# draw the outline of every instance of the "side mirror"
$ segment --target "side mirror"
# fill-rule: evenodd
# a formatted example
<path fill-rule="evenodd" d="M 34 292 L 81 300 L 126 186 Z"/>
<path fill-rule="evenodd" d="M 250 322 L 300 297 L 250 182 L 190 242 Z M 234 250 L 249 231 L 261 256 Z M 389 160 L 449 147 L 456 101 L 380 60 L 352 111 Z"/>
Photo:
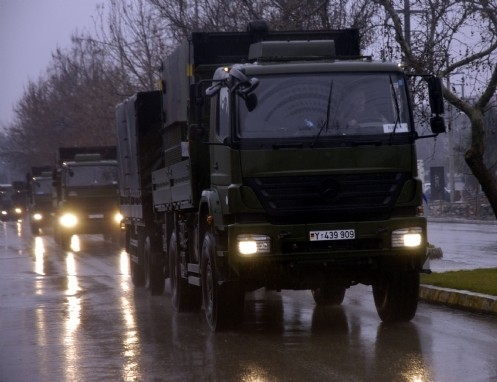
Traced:
<path fill-rule="evenodd" d="M 429 101 L 432 114 L 439 115 L 444 114 L 444 109 L 443 88 L 441 80 L 439 77 L 434 77 L 434 76 L 427 79 L 428 84 L 429 96 Z"/>
<path fill-rule="evenodd" d="M 444 108 L 443 89 L 442 80 L 438 77 L 432 76 L 427 79 L 428 85 L 429 96 L 429 100 L 431 111 L 435 116 L 430 119 L 430 126 L 433 134 L 438 134 L 446 132 L 446 128 L 444 120 L 441 115 L 444 114 Z"/>
<path fill-rule="evenodd" d="M 252 93 L 245 96 L 244 95 L 245 104 L 247 108 L 248 111 L 251 112 L 255 109 L 258 103 L 258 101 L 257 96 L 253 93 Z"/>
<path fill-rule="evenodd" d="M 446 128 L 444 118 L 440 116 L 437 116 L 430 118 L 430 125 L 432 133 L 435 134 L 445 133 L 446 132 Z"/>

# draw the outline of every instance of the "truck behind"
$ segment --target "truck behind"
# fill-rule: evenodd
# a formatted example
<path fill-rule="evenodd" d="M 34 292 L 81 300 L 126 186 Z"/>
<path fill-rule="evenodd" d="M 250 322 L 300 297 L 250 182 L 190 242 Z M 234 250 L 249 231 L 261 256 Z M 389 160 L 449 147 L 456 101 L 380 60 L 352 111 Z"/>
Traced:
<path fill-rule="evenodd" d="M 57 168 L 54 172 L 54 196 L 53 200 L 54 214 L 54 239 L 64 248 L 70 248 L 71 238 L 73 234 L 103 234 L 104 238 L 109 239 L 118 238 L 120 230 L 121 216 L 119 212 L 117 164 L 116 155 L 116 146 L 99 146 L 95 147 L 74 147 L 58 148 Z"/>

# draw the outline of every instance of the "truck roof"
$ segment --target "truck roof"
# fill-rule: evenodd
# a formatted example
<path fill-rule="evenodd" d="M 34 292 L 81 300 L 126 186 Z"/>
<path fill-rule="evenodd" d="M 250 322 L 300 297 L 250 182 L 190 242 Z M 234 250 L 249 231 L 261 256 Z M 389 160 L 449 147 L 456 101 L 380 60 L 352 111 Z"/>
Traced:
<path fill-rule="evenodd" d="M 100 155 L 100 160 L 109 159 L 117 159 L 117 146 L 84 146 L 80 147 L 59 147 L 57 154 L 57 159 L 59 163 L 73 161 L 76 159 L 76 156 L 96 154 Z"/>

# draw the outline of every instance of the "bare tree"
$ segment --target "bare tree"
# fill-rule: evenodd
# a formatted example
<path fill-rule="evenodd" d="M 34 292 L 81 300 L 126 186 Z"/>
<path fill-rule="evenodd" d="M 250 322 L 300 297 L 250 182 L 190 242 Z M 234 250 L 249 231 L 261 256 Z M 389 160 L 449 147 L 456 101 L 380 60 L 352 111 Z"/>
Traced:
<path fill-rule="evenodd" d="M 374 0 L 382 6 L 389 20 L 386 24 L 387 32 L 391 30 L 398 48 L 406 64 L 415 71 L 435 73 L 448 79 L 452 76 L 463 74 L 466 97 L 459 96 L 451 86 L 444 87 L 444 96 L 447 101 L 468 116 L 471 128 L 471 141 L 465 152 L 465 162 L 480 184 L 491 205 L 493 212 L 497 217 L 497 180 L 495 170 L 490 169 L 491 164 L 485 162 L 485 115 L 489 110 L 490 101 L 496 92 L 497 79 L 497 8 L 494 2 L 489 0 L 419 0 L 411 1 L 410 10 L 418 10 L 410 15 L 415 19 L 412 30 L 406 33 L 404 21 L 399 11 L 404 9 L 404 0 Z M 385 49 L 391 54 L 395 54 L 396 49 Z M 411 43 L 405 38 L 410 35 Z"/>
<path fill-rule="evenodd" d="M 74 36 L 71 49 L 66 52 L 59 49 L 53 54 L 51 64 L 45 77 L 40 78 L 38 82 L 30 82 L 23 96 L 15 108 L 16 120 L 8 129 L 9 147 L 2 147 L 2 154 L 13 162 L 22 163 L 26 169 L 35 164 L 50 164 L 54 160 L 56 148 L 62 146 L 101 145 L 115 145 L 115 132 L 114 107 L 121 99 L 119 86 L 126 83 L 126 78 L 122 78 L 119 71 L 109 62 L 103 50 L 79 36 Z"/>
<path fill-rule="evenodd" d="M 130 80 L 132 86 L 127 90 L 126 95 L 130 95 L 136 91 L 151 90 L 155 88 L 159 77 L 159 69 L 162 57 L 167 53 L 168 42 L 164 24 L 158 11 L 145 0 L 128 1 L 111 0 L 107 3 L 110 9 L 100 8 L 98 20 L 96 27 L 95 36 L 88 36 L 89 40 L 105 49 L 108 56 Z"/>
<path fill-rule="evenodd" d="M 185 39 L 192 31 L 244 31 L 248 22 L 264 18 L 274 30 L 331 29 L 338 29 L 347 27 L 360 28 L 365 45 L 375 31 L 372 27 L 371 19 L 377 12 L 378 6 L 368 0 L 340 0 L 336 1 L 322 0 L 311 0 L 303 2 L 299 0 L 226 0 L 213 1 L 207 0 L 147 0 L 150 4 L 154 6 L 165 22 L 165 26 L 169 32 L 168 37 L 177 43 Z"/>

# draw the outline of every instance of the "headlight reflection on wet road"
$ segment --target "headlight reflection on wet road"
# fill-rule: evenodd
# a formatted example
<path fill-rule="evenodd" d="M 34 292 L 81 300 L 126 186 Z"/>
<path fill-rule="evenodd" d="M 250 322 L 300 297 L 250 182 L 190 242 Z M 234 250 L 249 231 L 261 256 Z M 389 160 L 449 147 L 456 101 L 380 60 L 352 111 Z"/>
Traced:
<path fill-rule="evenodd" d="M 64 341 L 65 348 L 66 372 L 66 380 L 77 380 L 78 375 L 77 364 L 78 357 L 76 331 L 80 323 L 81 303 L 80 298 L 77 294 L 79 290 L 76 265 L 74 254 L 68 251 L 66 259 L 67 279 L 67 288 L 65 293 L 67 297 L 66 310 L 65 314 L 66 320 L 65 325 L 66 331 Z"/>
<path fill-rule="evenodd" d="M 44 259 L 45 249 L 43 240 L 41 237 L 37 237 L 36 236 L 34 245 L 35 265 L 35 273 L 39 275 L 44 275 Z"/>
<path fill-rule="evenodd" d="M 123 381 L 133 381 L 142 379 L 140 367 L 141 347 L 135 314 L 135 309 L 132 291 L 129 282 L 129 277 L 122 277 L 121 286 L 123 297 L 121 297 L 121 309 L 124 326 L 124 330 L 122 342 L 124 360 L 122 374 Z M 120 254 L 120 271 L 123 276 L 129 276 L 129 258 L 127 253 L 123 250 Z"/>
<path fill-rule="evenodd" d="M 72 235 L 71 240 L 70 247 L 73 252 L 80 252 L 81 249 L 80 245 L 80 241 L 79 236 L 75 235 Z"/>

